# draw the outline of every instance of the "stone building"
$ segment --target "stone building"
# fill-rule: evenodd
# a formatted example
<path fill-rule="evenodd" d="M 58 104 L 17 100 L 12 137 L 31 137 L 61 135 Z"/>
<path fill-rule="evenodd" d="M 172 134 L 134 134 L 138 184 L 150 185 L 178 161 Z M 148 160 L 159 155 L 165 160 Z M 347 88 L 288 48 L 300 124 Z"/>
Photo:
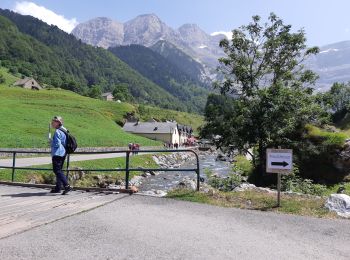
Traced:
<path fill-rule="evenodd" d="M 16 86 L 23 87 L 23 88 L 35 90 L 41 90 L 42 88 L 36 80 L 32 78 L 26 77 L 28 78 L 26 78 L 19 80 L 12 85 Z"/>
<path fill-rule="evenodd" d="M 150 120 L 146 122 L 132 121 L 127 121 L 123 127 L 124 131 L 146 137 L 150 139 L 161 141 L 168 144 L 173 144 L 178 143 L 176 144 L 182 145 L 190 143 L 192 139 L 191 140 L 193 131 L 191 127 L 189 126 L 177 124 L 178 123 L 170 121 L 164 122 L 158 122 L 154 119 L 150 119 Z"/>
<path fill-rule="evenodd" d="M 103 99 L 107 101 L 113 101 L 114 99 L 114 97 L 112 93 L 110 92 L 106 92 L 108 93 L 103 93 L 102 96 Z"/>
<path fill-rule="evenodd" d="M 175 144 L 176 143 L 180 143 L 178 130 L 176 122 L 142 122 L 136 121 L 138 122 L 126 122 L 123 127 L 124 131 L 145 137 L 154 140 L 161 141 L 165 143 Z"/>

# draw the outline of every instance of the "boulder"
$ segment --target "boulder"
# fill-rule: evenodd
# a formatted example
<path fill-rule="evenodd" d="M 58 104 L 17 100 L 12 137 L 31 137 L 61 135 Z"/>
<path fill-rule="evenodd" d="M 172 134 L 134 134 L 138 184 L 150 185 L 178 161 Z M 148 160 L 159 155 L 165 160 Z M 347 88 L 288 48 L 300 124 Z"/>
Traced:
<path fill-rule="evenodd" d="M 148 171 L 145 172 L 140 175 L 145 178 L 146 177 L 151 176 L 151 173 Z"/>
<path fill-rule="evenodd" d="M 196 190 L 197 185 L 195 181 L 189 178 L 186 178 L 184 179 L 177 184 L 178 188 L 182 188 Z"/>
<path fill-rule="evenodd" d="M 162 190 L 150 190 L 148 191 L 142 192 L 142 194 L 150 196 L 161 197 L 163 197 L 167 195 L 167 192 Z"/>
<path fill-rule="evenodd" d="M 134 176 L 129 182 L 130 185 L 135 186 L 140 186 L 142 182 L 143 177 L 141 176 Z"/>
<path fill-rule="evenodd" d="M 268 188 L 261 187 L 257 187 L 253 189 L 256 190 L 254 191 L 265 193 L 277 193 L 277 190 L 275 190 Z"/>
<path fill-rule="evenodd" d="M 216 161 L 226 161 L 227 160 L 226 156 L 222 154 L 218 154 L 216 158 Z"/>
<path fill-rule="evenodd" d="M 243 191 L 256 189 L 256 186 L 253 184 L 247 183 L 243 183 L 238 186 L 239 187 L 234 188 L 233 192 L 234 191 Z"/>
<path fill-rule="evenodd" d="M 325 204 L 325 207 L 332 211 L 336 212 L 339 216 L 347 218 L 350 218 L 350 196 L 349 196 L 345 194 L 331 194 L 329 198 L 327 200 Z"/>
<path fill-rule="evenodd" d="M 72 181 L 80 180 L 84 178 L 86 174 L 82 169 L 83 168 L 77 167 L 72 167 L 74 168 L 70 169 L 69 174 L 69 179 Z"/>
<path fill-rule="evenodd" d="M 162 197 L 166 196 L 167 194 L 168 193 L 162 190 L 156 190 L 154 193 L 159 196 Z"/>

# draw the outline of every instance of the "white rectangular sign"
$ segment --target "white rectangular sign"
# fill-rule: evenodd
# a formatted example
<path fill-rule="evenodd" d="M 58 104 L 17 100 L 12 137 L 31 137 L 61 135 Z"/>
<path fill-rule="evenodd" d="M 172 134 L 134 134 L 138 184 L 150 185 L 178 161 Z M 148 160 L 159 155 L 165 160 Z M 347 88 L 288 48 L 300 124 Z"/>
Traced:
<path fill-rule="evenodd" d="M 270 173 L 288 173 L 292 171 L 293 161 L 293 157 L 292 150 L 290 149 L 267 149 L 266 154 L 267 159 L 266 162 L 266 171 Z"/>

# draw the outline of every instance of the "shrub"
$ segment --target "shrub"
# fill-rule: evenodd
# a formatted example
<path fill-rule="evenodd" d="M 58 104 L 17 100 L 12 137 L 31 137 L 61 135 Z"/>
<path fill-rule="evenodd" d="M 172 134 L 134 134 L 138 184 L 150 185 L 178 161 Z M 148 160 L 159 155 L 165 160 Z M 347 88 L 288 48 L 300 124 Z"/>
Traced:
<path fill-rule="evenodd" d="M 241 184 L 243 180 L 241 175 L 237 174 L 233 174 L 225 178 L 212 177 L 208 179 L 208 184 L 214 188 L 218 189 L 221 191 L 226 191 L 224 192 L 231 191 L 237 187 Z"/>
<path fill-rule="evenodd" d="M 47 174 L 42 174 L 43 182 L 45 184 L 55 184 L 56 180 L 56 178 L 54 174 L 52 173 L 45 173 Z"/>
<path fill-rule="evenodd" d="M 4 83 L 5 81 L 5 80 L 4 76 L 0 73 L 0 84 Z"/>
<path fill-rule="evenodd" d="M 252 173 L 253 169 L 253 166 L 251 162 L 243 155 L 239 155 L 235 157 L 235 162 L 232 168 L 233 171 L 243 176 L 248 176 Z"/>
<path fill-rule="evenodd" d="M 320 196 L 324 194 L 327 190 L 326 186 L 319 184 L 314 184 L 312 180 L 308 179 L 303 179 L 300 177 L 294 174 L 289 174 L 291 175 L 283 175 L 282 178 L 281 183 L 281 187 L 282 191 L 288 191 L 301 193 L 306 194 L 316 195 Z"/>
<path fill-rule="evenodd" d="M 321 143 L 325 146 L 330 146 L 341 147 L 344 145 L 346 138 L 347 140 L 347 135 L 343 133 L 337 132 L 329 132 L 312 125 L 307 125 L 306 127 L 307 133 L 307 137 L 308 137 L 312 140 L 317 141 Z"/>
<path fill-rule="evenodd" d="M 213 171 L 211 169 L 207 168 L 204 169 L 204 174 L 206 175 L 207 179 L 210 179 L 213 173 Z"/>

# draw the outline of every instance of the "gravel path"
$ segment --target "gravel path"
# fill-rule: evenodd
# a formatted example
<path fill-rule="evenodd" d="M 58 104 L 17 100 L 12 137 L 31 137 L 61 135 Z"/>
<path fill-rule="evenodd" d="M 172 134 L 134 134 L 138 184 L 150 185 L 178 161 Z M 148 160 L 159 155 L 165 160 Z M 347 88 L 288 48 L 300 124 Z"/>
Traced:
<path fill-rule="evenodd" d="M 236 209 L 223 208 L 207 205 L 166 199 L 134 195 L 124 197 L 102 207 L 51 223 L 8 238 L 0 239 L 0 259 L 4 260 L 27 259 L 157 259 L 335 259 L 349 259 L 350 253 L 350 222 L 346 220 L 330 220 L 271 213 Z"/>
<path fill-rule="evenodd" d="M 44 157 L 20 158 L 16 158 L 16 167 L 25 167 L 50 164 L 52 163 L 52 161 L 51 157 L 46 156 Z M 107 154 L 100 154 L 78 155 L 71 155 L 70 157 L 70 161 L 72 162 L 79 161 L 83 161 L 99 159 L 103 159 L 121 157 L 125 157 L 125 153 L 111 153 Z M 11 167 L 12 165 L 13 160 L 11 159 L 0 159 L 0 169 L 2 165 L 3 166 Z"/>

